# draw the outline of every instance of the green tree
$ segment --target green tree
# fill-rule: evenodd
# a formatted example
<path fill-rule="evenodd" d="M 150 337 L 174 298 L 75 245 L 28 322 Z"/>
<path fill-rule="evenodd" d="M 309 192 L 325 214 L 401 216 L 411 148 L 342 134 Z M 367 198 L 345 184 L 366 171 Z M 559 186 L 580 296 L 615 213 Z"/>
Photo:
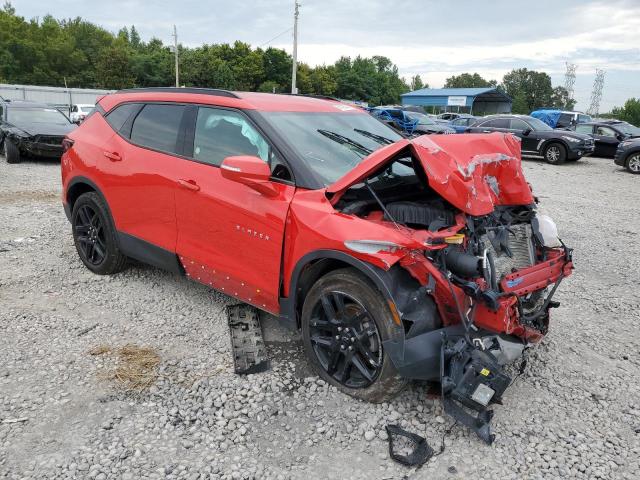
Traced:
<path fill-rule="evenodd" d="M 611 116 L 620 120 L 625 121 L 633 125 L 640 126 L 640 98 L 629 98 L 625 103 L 623 107 L 614 107 L 611 111 L 607 116 Z"/>
<path fill-rule="evenodd" d="M 311 73 L 311 83 L 314 94 L 331 96 L 335 95 L 337 88 L 336 70 L 334 66 L 323 66 L 314 67 Z"/>
<path fill-rule="evenodd" d="M 538 108 L 551 105 L 552 102 L 553 90 L 550 76 L 544 72 L 539 72 L 523 68 L 512 70 L 503 77 L 502 87 L 507 95 L 514 99 L 514 105 L 516 97 L 526 105 L 524 111 L 518 113 L 528 113 Z"/>
<path fill-rule="evenodd" d="M 108 48 L 103 51 L 97 63 L 96 70 L 98 84 L 102 87 L 110 89 L 120 89 L 133 87 L 135 78 L 131 68 L 132 66 L 131 56 L 128 50 L 121 45 L 121 41 L 118 44 Z"/>
<path fill-rule="evenodd" d="M 424 84 L 420 76 L 420 75 L 417 74 L 411 78 L 410 87 L 411 91 L 419 90 L 425 88 L 429 88 L 428 84 Z"/>
<path fill-rule="evenodd" d="M 493 87 L 497 87 L 497 81 L 493 80 L 488 81 L 482 77 L 477 73 L 469 74 L 471 73 L 463 73 L 457 76 L 455 75 L 447 78 L 445 83 L 444 88 L 472 88 Z"/>
<path fill-rule="evenodd" d="M 571 99 L 568 92 L 563 86 L 558 86 L 553 89 L 551 98 L 550 105 L 556 108 L 569 110 L 573 110 L 576 102 L 572 97 Z"/>

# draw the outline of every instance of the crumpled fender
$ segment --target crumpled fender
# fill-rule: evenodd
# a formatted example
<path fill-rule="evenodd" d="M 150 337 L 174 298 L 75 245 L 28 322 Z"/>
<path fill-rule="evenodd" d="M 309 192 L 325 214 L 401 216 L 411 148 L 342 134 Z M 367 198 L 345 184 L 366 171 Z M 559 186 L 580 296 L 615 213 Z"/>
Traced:
<path fill-rule="evenodd" d="M 497 133 L 489 134 L 474 134 L 429 136 L 424 135 L 411 140 L 402 140 L 377 150 L 367 157 L 355 168 L 327 188 L 332 204 L 336 203 L 345 191 L 391 161 L 403 150 L 407 148 L 419 159 L 429 180 L 430 187 L 454 206 L 467 214 L 478 216 L 491 213 L 497 205 L 524 205 L 533 204 L 534 200 L 531 190 L 524 177 L 521 165 L 521 148 L 519 140 L 513 134 Z"/>

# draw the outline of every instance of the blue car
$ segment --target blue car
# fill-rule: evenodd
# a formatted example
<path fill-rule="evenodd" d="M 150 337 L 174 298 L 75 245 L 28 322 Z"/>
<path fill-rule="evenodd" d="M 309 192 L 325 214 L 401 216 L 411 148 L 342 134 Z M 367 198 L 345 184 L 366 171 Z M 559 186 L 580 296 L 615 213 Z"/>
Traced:
<path fill-rule="evenodd" d="M 436 134 L 448 134 L 455 133 L 454 129 L 447 125 L 443 125 L 438 123 L 426 115 L 418 112 L 404 110 L 400 108 L 378 107 L 370 108 L 370 113 L 377 118 L 395 129 L 409 135 Z"/>
<path fill-rule="evenodd" d="M 456 133 L 466 133 L 467 129 L 478 117 L 466 114 L 463 114 L 458 117 L 454 119 L 449 122 L 448 126 L 454 129 Z"/>

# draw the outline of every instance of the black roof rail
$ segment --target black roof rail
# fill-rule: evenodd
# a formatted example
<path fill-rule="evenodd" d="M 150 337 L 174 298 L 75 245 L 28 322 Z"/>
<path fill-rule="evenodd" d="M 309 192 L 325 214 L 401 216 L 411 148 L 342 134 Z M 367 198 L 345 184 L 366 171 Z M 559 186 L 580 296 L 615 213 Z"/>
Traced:
<path fill-rule="evenodd" d="M 325 95 L 309 94 L 305 94 L 295 93 L 297 94 L 289 93 L 279 93 L 282 95 L 296 96 L 314 98 L 326 100 L 336 101 L 340 102 L 342 101 L 337 98 Z"/>
<path fill-rule="evenodd" d="M 209 95 L 233 98 L 241 98 L 233 92 L 227 90 L 208 88 L 186 87 L 182 88 L 174 87 L 145 87 L 143 88 L 138 88 L 124 89 L 116 91 L 115 94 L 128 93 L 142 93 L 146 92 L 155 93 L 185 93 Z"/>

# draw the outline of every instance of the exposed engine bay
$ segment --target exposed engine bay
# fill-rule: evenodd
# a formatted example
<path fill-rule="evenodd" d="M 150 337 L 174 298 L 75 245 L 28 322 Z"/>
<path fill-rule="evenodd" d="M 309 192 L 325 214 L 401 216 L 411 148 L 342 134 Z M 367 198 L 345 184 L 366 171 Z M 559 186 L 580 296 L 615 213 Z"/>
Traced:
<path fill-rule="evenodd" d="M 391 225 L 414 240 L 411 247 L 381 242 L 374 248 L 396 255 L 404 253 L 397 263 L 405 273 L 397 273 L 399 279 L 408 272 L 414 282 L 413 303 L 422 301 L 425 307 L 415 308 L 408 303 L 398 306 L 402 319 L 402 341 L 385 344 L 401 374 L 411 378 L 440 379 L 445 411 L 478 434 L 488 444 L 494 439 L 488 426 L 492 413 L 487 406 L 499 402 L 511 379 L 501 367 L 520 358 L 527 347 L 540 341 L 549 329 L 549 309 L 559 306 L 552 298 L 560 282 L 572 269 L 571 252 L 558 237 L 556 226 L 548 216 L 537 214 L 537 200 L 531 195 L 531 202 L 526 204 L 502 205 L 496 200 L 493 210 L 476 216 L 451 203 L 432 187 L 433 181 L 424 164 L 410 152 L 402 151 L 390 162 L 346 190 L 334 205 L 337 211 L 377 223 Z M 490 169 L 509 158 L 486 156 L 467 170 L 459 169 L 463 178 L 482 178 L 490 195 L 496 199 L 500 194 L 500 184 Z M 489 165 L 486 172 L 478 173 L 485 165 Z M 439 191 L 449 186 L 443 181 Z M 416 237 L 423 246 L 417 248 Z"/>

